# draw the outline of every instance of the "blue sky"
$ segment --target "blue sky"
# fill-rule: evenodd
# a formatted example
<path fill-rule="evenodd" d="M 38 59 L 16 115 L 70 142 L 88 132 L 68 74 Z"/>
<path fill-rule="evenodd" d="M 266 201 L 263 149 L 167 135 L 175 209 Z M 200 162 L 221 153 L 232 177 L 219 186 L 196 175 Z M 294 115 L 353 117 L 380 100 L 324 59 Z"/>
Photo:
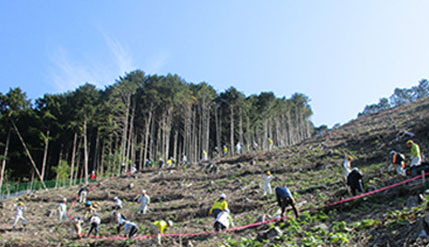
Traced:
<path fill-rule="evenodd" d="M 172 1 L 110 1 L 106 0 L 78 1 L 59 1 L 55 0 L 29 1 L 20 0 L 14 1 L 0 0 L 0 92 L 5 93 L 12 87 L 21 87 L 32 100 L 46 93 L 59 93 L 74 89 L 85 82 L 90 82 L 102 88 L 113 83 L 119 76 L 138 68 L 150 74 L 176 73 L 189 82 L 206 81 L 219 91 L 234 86 L 247 95 L 256 94 L 262 91 L 273 91 L 276 95 L 289 97 L 295 92 L 301 92 L 310 97 L 314 114 L 312 118 L 314 125 L 344 123 L 356 117 L 366 104 L 377 103 L 379 98 L 391 95 L 395 87 L 410 87 L 417 84 L 420 79 L 429 77 L 429 14 L 429 1 L 419 0 L 362 0 L 358 1 L 330 0 L 297 1 L 293 0 L 241 1 Z"/>

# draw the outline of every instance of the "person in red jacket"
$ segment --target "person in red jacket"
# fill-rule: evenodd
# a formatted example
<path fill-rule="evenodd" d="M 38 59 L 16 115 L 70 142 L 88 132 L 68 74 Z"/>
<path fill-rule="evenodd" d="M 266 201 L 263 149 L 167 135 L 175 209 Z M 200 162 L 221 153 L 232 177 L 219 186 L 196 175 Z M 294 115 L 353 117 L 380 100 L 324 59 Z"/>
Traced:
<path fill-rule="evenodd" d="M 90 176 L 90 180 L 95 180 L 96 179 L 96 175 L 94 170 L 93 170 Z"/>

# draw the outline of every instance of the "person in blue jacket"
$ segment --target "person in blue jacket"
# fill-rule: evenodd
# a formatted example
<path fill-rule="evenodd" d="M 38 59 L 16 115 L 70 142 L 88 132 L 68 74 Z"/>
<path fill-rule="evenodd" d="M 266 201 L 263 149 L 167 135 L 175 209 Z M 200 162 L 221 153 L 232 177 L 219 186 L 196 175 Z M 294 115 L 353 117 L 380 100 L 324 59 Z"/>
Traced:
<path fill-rule="evenodd" d="M 295 201 L 290 191 L 287 187 L 286 185 L 283 187 L 276 187 L 275 189 L 276 197 L 278 204 L 281 209 L 281 217 L 284 217 L 284 212 L 285 214 L 286 209 L 289 205 L 293 208 L 295 216 L 295 218 L 298 218 L 298 211 L 295 206 Z"/>

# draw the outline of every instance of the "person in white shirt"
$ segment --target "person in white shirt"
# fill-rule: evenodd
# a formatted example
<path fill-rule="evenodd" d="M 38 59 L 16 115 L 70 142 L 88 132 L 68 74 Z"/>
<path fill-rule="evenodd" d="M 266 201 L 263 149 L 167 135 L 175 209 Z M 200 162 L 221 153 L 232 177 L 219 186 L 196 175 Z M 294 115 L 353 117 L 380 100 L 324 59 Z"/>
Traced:
<path fill-rule="evenodd" d="M 19 221 L 20 220 L 22 220 L 24 228 L 25 228 L 26 224 L 26 220 L 23 216 L 23 213 L 25 210 L 26 209 L 23 203 L 22 202 L 18 202 L 18 205 L 16 207 L 16 211 L 13 225 L 12 226 L 13 230 Z"/>
<path fill-rule="evenodd" d="M 150 198 L 147 194 L 145 190 L 142 190 L 142 192 L 140 196 L 138 198 L 137 202 L 141 204 L 140 205 L 138 209 L 138 214 L 142 214 L 140 213 L 146 214 L 147 212 L 148 205 L 150 204 Z"/>
<path fill-rule="evenodd" d="M 347 178 L 352 169 L 351 166 L 352 156 L 349 155 L 344 161 L 343 164 L 343 168 L 344 166 L 345 171 L 344 178 L 346 182 L 347 180 Z"/>
<path fill-rule="evenodd" d="M 87 235 L 89 237 L 94 230 L 94 236 L 96 237 L 98 233 L 100 224 L 101 224 L 101 220 L 99 216 L 95 214 L 90 219 L 90 229 Z"/>
<path fill-rule="evenodd" d="M 60 223 L 65 216 L 67 220 L 67 204 L 66 206 L 67 199 L 65 198 L 64 197 L 57 207 L 58 215 L 58 220 Z"/>
<path fill-rule="evenodd" d="M 86 187 L 82 187 L 79 191 L 78 193 L 79 197 L 79 202 L 82 203 L 86 203 L 86 198 L 88 193 L 88 189 Z"/>
<path fill-rule="evenodd" d="M 115 196 L 113 199 L 115 203 L 114 209 L 116 210 L 124 208 L 123 207 L 123 203 L 119 198 Z"/>
<path fill-rule="evenodd" d="M 229 209 L 226 209 L 219 213 L 216 219 L 214 225 L 215 232 L 222 231 L 229 228 L 230 226 L 233 227 L 234 227 L 233 221 L 232 220 L 232 216 L 231 218 L 230 213 Z"/>
<path fill-rule="evenodd" d="M 128 221 L 124 221 L 124 237 L 127 237 L 127 233 L 128 234 L 128 238 L 132 238 L 139 230 L 139 229 L 138 225 L 132 222 Z"/>
<path fill-rule="evenodd" d="M 74 217 L 71 222 L 72 224 L 72 230 L 71 234 L 72 236 L 74 232 L 76 234 L 76 238 L 81 238 L 82 224 L 83 226 L 84 220 L 82 217 Z"/>
<path fill-rule="evenodd" d="M 116 210 L 114 210 L 112 214 L 113 214 L 114 218 L 114 219 L 118 225 L 117 226 L 117 232 L 119 236 L 121 228 L 121 227 L 124 223 L 126 219 Z"/>
<path fill-rule="evenodd" d="M 272 193 L 272 189 L 270 183 L 270 182 L 272 178 L 271 173 L 270 171 L 266 171 L 264 175 L 264 179 L 263 194 L 264 197 L 267 193 L 271 195 Z"/>
<path fill-rule="evenodd" d="M 240 142 L 237 142 L 236 147 L 236 152 L 237 154 L 241 154 L 241 146 Z"/>

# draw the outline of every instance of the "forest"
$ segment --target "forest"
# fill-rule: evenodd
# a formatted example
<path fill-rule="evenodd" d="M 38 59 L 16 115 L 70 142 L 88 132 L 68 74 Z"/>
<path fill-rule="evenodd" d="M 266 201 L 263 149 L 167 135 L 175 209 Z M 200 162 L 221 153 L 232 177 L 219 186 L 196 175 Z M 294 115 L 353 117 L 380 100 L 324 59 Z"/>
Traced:
<path fill-rule="evenodd" d="M 179 165 L 185 155 L 191 164 L 198 162 L 207 153 L 209 159 L 223 155 L 226 149 L 228 155 L 234 155 L 236 145 L 240 144 L 243 153 L 247 152 L 291 145 L 311 136 L 314 128 L 309 118 L 312 114 L 308 96 L 296 92 L 289 98 L 278 98 L 273 92 L 262 92 L 257 95 L 247 96 L 233 87 L 219 93 L 205 81 L 197 84 L 187 82 L 177 75 L 146 75 L 142 70 L 137 70 L 118 78 L 113 84 L 101 90 L 88 82 L 73 91 L 59 94 L 48 94 L 31 101 L 20 88 L 12 88 L 5 94 L 0 93 L 0 156 L 1 160 L 0 189 L 3 184 L 39 180 L 63 179 L 69 181 L 80 178 L 88 181 L 89 174 L 94 170 L 98 176 L 110 176 L 119 174 L 121 164 L 125 164 L 128 171 L 133 165 L 142 170 L 147 159 L 156 163 L 161 159 L 172 159 Z"/>
<path fill-rule="evenodd" d="M 379 103 L 365 106 L 363 112 L 359 113 L 358 116 L 364 115 L 368 115 L 377 113 L 381 111 L 389 109 L 415 101 L 420 98 L 429 97 L 429 81 L 426 79 L 422 79 L 417 83 L 419 84 L 410 88 L 396 88 L 393 94 L 388 98 L 384 97 L 379 99 Z"/>

